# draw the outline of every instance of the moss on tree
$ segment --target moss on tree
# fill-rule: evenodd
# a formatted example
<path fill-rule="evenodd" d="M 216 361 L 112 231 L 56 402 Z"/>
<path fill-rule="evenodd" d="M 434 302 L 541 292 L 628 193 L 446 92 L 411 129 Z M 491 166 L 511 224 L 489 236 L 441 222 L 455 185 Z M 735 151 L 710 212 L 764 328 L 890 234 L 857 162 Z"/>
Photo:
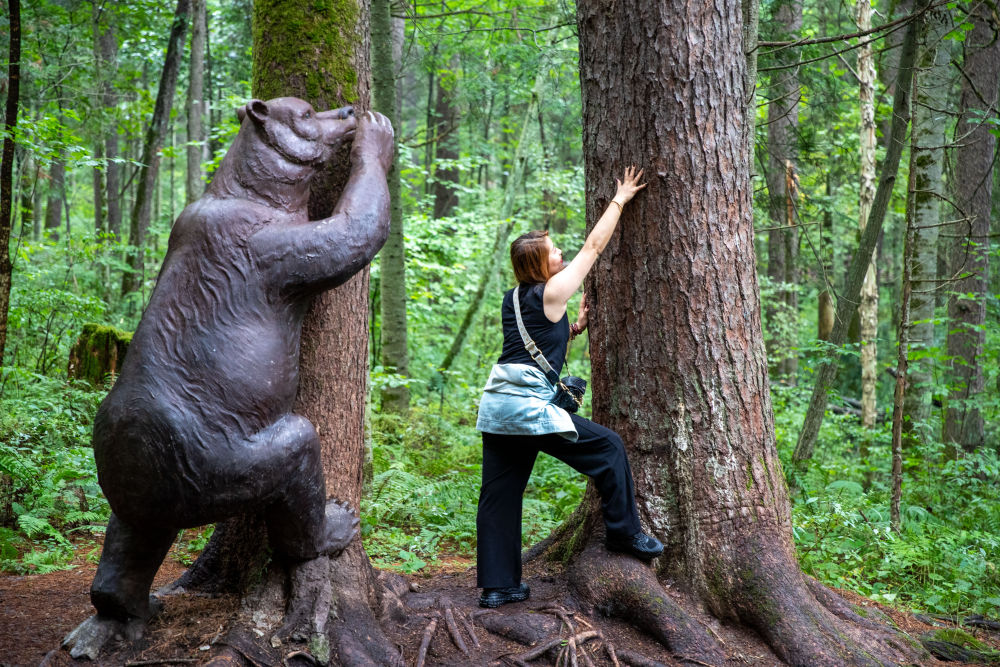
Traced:
<path fill-rule="evenodd" d="M 117 374 L 123 362 L 132 337 L 131 333 L 120 330 L 114 327 L 91 323 L 84 325 L 80 335 L 70 351 L 67 372 L 69 377 L 88 381 L 94 386 L 103 386 L 107 376 Z"/>

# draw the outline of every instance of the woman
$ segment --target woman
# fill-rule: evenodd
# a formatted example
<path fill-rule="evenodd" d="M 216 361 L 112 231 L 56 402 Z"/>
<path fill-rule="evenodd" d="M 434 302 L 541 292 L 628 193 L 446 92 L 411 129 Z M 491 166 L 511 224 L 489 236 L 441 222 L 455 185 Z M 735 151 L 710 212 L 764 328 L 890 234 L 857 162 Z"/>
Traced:
<path fill-rule="evenodd" d="M 528 599 L 529 587 L 521 582 L 521 499 L 538 452 L 544 451 L 592 478 L 601 497 L 607 548 L 648 561 L 662 553 L 662 543 L 642 532 L 634 499 L 633 481 L 621 438 L 613 431 L 559 408 L 551 402 L 556 391 L 526 349 L 516 322 L 512 289 L 505 294 L 502 307 L 504 342 L 502 353 L 489 378 L 480 405 L 477 429 L 483 432 L 482 484 L 477 519 L 477 585 L 484 589 L 478 604 L 490 608 Z M 576 323 L 569 325 L 566 306 L 608 243 L 625 206 L 645 184 L 638 184 L 643 172 L 629 166 L 615 196 L 574 259 L 567 266 L 546 232 L 533 231 L 516 239 L 511 246 L 511 258 L 516 279 L 520 309 L 526 330 L 557 374 L 562 368 L 569 339 L 587 328 L 587 306 L 582 300 Z"/>

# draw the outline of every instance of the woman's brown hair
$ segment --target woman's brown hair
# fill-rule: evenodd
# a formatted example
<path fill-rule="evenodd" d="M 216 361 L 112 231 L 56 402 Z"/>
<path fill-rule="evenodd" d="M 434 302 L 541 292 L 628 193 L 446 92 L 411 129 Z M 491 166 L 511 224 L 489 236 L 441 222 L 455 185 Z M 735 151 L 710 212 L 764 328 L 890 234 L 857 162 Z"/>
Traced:
<path fill-rule="evenodd" d="M 510 255 L 515 277 L 519 283 L 546 283 L 549 277 L 548 260 L 549 253 L 545 240 L 548 236 L 548 231 L 536 230 L 522 235 L 513 241 L 510 248 Z"/>

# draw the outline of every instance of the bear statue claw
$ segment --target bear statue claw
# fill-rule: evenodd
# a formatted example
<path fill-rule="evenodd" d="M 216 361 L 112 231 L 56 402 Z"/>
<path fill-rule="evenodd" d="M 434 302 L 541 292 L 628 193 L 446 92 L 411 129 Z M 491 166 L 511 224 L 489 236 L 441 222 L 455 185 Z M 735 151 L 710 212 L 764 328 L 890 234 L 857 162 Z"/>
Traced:
<path fill-rule="evenodd" d="M 96 660 L 102 648 L 109 639 L 135 641 L 141 638 L 144 633 L 146 625 L 142 619 L 133 618 L 126 622 L 97 614 L 88 618 L 68 634 L 62 641 L 62 648 L 69 648 L 71 657 L 75 659 L 83 659 Z"/>
<path fill-rule="evenodd" d="M 325 525 L 326 535 L 324 553 L 331 555 L 337 555 L 347 547 L 358 533 L 358 527 L 360 520 L 355 512 L 347 502 L 342 502 L 336 499 L 332 499 L 327 502 L 325 517 Z"/>

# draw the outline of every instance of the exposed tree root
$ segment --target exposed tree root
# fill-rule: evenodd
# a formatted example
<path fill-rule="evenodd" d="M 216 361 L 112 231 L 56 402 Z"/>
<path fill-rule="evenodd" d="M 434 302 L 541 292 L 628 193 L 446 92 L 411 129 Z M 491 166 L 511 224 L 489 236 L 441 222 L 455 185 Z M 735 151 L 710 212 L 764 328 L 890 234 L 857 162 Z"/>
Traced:
<path fill-rule="evenodd" d="M 619 650 L 618 656 L 624 664 L 634 667 L 668 667 L 664 664 L 634 652 L 626 650 Z"/>
<path fill-rule="evenodd" d="M 838 596 L 816 584 L 810 585 L 795 563 L 775 558 L 767 562 L 747 563 L 727 581 L 719 582 L 723 590 L 730 591 L 731 607 L 742 621 L 756 630 L 780 657 L 790 665 L 816 667 L 838 667 L 842 665 L 877 667 L 917 662 L 926 656 L 919 643 L 900 632 L 871 622 L 857 614 Z M 772 552 L 761 549 L 753 553 L 767 554 Z"/>
<path fill-rule="evenodd" d="M 355 542 L 332 562 L 329 579 L 336 596 L 335 605 L 336 622 L 331 623 L 329 634 L 331 642 L 337 653 L 337 664 L 349 667 L 372 665 L 379 667 L 393 667 L 403 664 L 403 659 L 398 649 L 386 636 L 374 612 L 393 606 L 383 601 L 386 595 L 394 595 L 393 591 L 379 584 L 359 540 Z"/>
<path fill-rule="evenodd" d="M 438 617 L 434 616 L 430 621 L 424 631 L 420 645 L 418 650 L 418 654 L 416 662 L 416 667 L 423 667 L 429 647 L 438 623 Z"/>
<path fill-rule="evenodd" d="M 623 618 L 649 633 L 674 653 L 699 660 L 711 665 L 722 665 L 726 659 L 725 652 L 715 638 L 669 596 L 658 581 L 655 572 L 647 565 L 630 557 L 611 554 L 592 541 L 570 564 L 568 576 L 581 602 L 587 606 Z"/>

